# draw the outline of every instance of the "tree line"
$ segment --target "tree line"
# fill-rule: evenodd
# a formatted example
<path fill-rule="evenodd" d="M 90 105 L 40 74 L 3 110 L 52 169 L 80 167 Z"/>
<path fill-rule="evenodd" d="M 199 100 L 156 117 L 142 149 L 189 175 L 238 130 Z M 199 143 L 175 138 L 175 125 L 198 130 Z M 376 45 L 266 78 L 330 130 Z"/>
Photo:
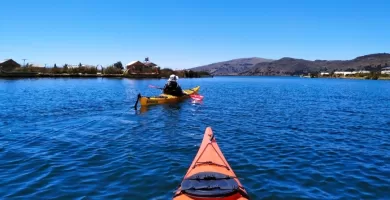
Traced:
<path fill-rule="evenodd" d="M 173 70 L 169 68 L 165 68 L 160 70 L 159 71 L 160 75 L 164 77 L 168 77 L 172 74 L 174 74 L 180 77 L 187 78 L 197 78 L 205 76 L 212 76 L 207 72 L 198 72 L 190 70 Z"/>
<path fill-rule="evenodd" d="M 69 66 L 68 64 L 64 64 L 62 67 L 58 67 L 57 64 L 54 64 L 53 67 L 40 67 L 27 63 L 24 67 L 18 68 L 14 71 L 25 72 L 45 73 L 50 74 L 98 74 L 96 73 L 109 74 L 122 74 L 124 69 L 123 64 L 119 61 L 115 63 L 106 67 L 101 67 L 99 70 L 97 66 L 87 66 L 83 65 L 80 63 L 76 66 Z"/>
<path fill-rule="evenodd" d="M 90 66 L 86 66 L 80 63 L 76 66 L 69 66 L 68 64 L 64 64 L 62 67 L 58 67 L 57 64 L 54 64 L 53 67 L 38 67 L 28 63 L 23 67 L 17 69 L 14 71 L 25 72 L 33 72 L 37 73 L 56 74 L 95 74 L 99 73 L 106 74 L 124 74 L 124 65 L 119 61 L 111 65 L 104 67 Z M 162 77 L 169 77 L 172 73 L 180 77 L 187 78 L 198 78 L 204 76 L 210 76 L 209 72 L 197 72 L 190 70 L 175 70 L 168 68 L 163 68 L 157 67 L 156 72 Z"/>

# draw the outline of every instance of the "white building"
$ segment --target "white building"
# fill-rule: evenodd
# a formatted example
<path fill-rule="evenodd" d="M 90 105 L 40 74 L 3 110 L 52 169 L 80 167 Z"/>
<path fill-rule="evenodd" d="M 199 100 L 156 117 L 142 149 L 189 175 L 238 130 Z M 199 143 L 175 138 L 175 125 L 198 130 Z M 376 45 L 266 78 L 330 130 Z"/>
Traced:
<path fill-rule="evenodd" d="M 351 71 L 353 72 L 345 71 L 335 71 L 334 74 L 337 75 L 341 75 L 345 76 L 349 75 L 362 74 L 368 74 L 371 72 L 366 70 L 361 70 L 359 71 Z"/>
<path fill-rule="evenodd" d="M 357 73 L 358 72 L 352 71 L 354 72 L 340 71 L 335 71 L 334 74 L 337 75 L 343 75 L 344 76 L 349 75 L 353 75 Z"/>
<path fill-rule="evenodd" d="M 321 72 L 320 75 L 323 76 L 329 76 L 331 74 L 328 72 Z"/>
<path fill-rule="evenodd" d="M 386 67 L 382 69 L 381 74 L 390 74 L 390 67 Z"/>
<path fill-rule="evenodd" d="M 371 72 L 366 70 L 365 70 L 361 70 L 356 73 L 361 74 L 369 74 Z"/>

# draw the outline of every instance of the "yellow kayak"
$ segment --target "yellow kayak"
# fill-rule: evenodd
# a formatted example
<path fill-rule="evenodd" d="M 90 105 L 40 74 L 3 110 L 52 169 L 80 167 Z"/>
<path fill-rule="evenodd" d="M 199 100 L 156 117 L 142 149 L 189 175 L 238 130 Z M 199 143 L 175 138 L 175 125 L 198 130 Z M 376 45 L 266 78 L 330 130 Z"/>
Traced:
<path fill-rule="evenodd" d="M 197 94 L 200 88 L 200 86 L 198 86 L 191 89 L 182 90 L 186 95 L 178 97 L 179 96 L 174 96 L 166 94 L 162 94 L 158 96 L 147 97 L 139 95 L 138 97 L 140 102 L 141 106 L 146 106 L 159 104 L 172 103 L 178 102 L 187 99 L 191 97 L 188 95 Z"/>

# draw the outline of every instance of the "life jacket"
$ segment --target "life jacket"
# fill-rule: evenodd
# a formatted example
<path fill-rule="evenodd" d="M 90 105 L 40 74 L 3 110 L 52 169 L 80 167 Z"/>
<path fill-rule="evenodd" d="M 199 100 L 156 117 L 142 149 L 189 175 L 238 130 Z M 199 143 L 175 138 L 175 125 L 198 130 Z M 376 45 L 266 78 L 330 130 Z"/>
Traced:
<path fill-rule="evenodd" d="M 175 81 L 169 81 L 165 86 L 163 92 L 166 94 L 174 95 L 175 96 L 182 96 L 183 94 L 183 92 L 181 88 L 177 82 Z"/>
<path fill-rule="evenodd" d="M 171 89 L 175 89 L 178 88 L 179 85 L 178 84 L 176 81 L 169 81 L 167 84 L 167 88 Z"/>

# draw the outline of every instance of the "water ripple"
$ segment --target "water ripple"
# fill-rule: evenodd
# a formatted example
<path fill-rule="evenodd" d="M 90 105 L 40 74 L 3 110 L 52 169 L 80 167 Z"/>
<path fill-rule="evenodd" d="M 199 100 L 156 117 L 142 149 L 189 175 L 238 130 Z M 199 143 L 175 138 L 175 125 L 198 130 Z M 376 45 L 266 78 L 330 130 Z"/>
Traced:
<path fill-rule="evenodd" d="M 154 106 L 145 111 L 134 112 L 131 108 L 138 93 L 152 95 L 159 91 L 148 88 L 148 84 L 163 85 L 165 80 L 91 79 L 32 79 L 0 80 L 0 198 L 8 199 L 170 199 L 187 170 L 199 147 L 203 132 L 207 126 L 212 126 L 222 151 L 253 199 L 387 199 L 390 195 L 390 115 L 389 111 L 390 82 L 378 81 L 333 80 L 268 77 L 255 78 L 241 77 L 223 77 L 206 79 L 180 79 L 184 88 L 200 85 L 204 101 L 199 104 L 193 104 L 189 101 L 174 105 Z"/>

